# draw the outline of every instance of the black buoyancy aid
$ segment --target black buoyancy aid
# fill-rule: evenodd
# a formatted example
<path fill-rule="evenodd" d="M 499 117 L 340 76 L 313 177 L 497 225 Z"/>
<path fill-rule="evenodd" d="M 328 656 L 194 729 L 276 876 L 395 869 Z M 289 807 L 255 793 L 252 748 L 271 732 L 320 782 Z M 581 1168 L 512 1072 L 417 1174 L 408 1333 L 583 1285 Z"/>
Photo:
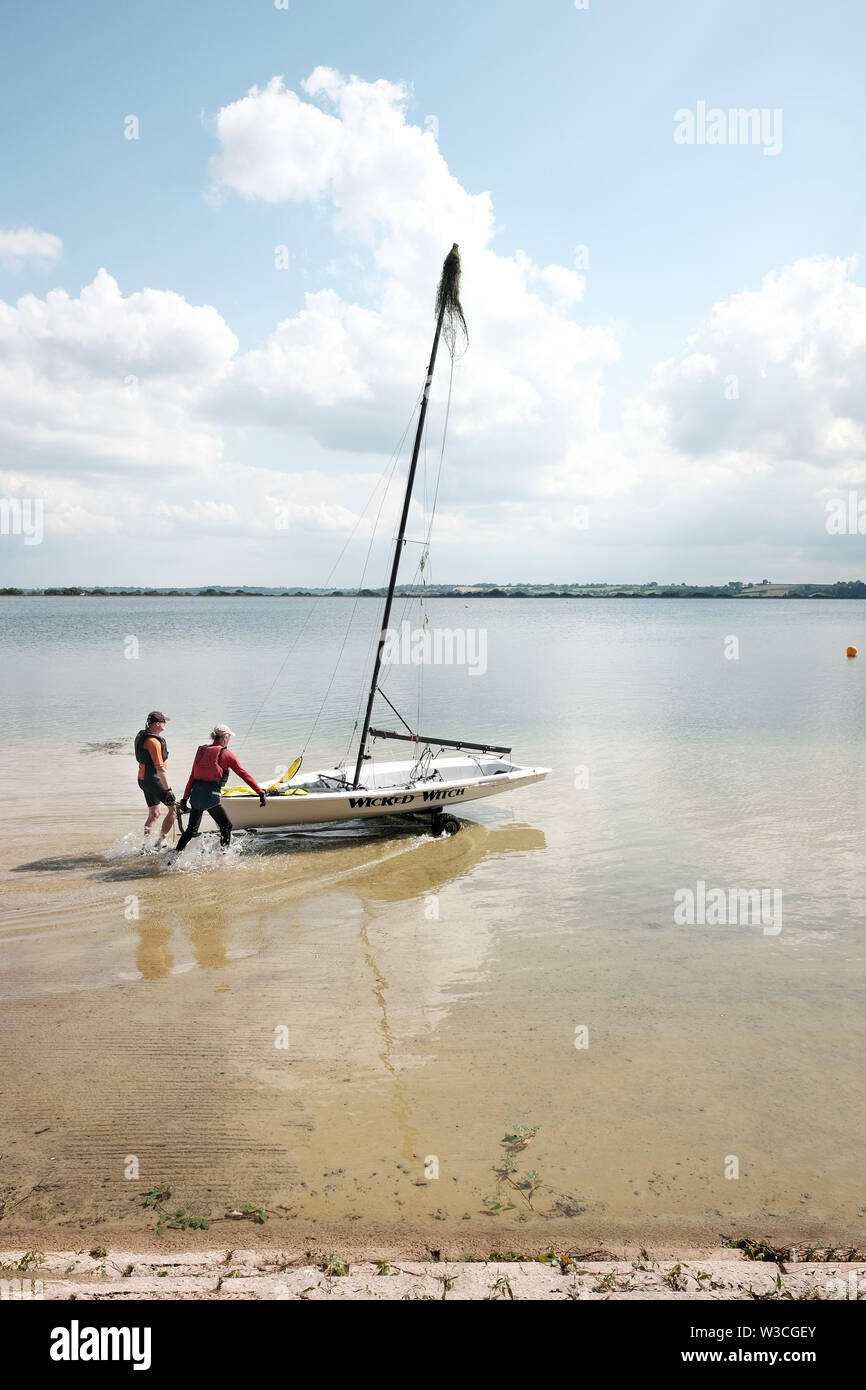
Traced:
<path fill-rule="evenodd" d="M 225 748 L 220 744 L 200 745 L 196 753 L 192 770 L 192 777 L 194 781 L 200 781 L 224 785 L 229 775 L 229 769 L 224 768 L 221 759 Z"/>
<path fill-rule="evenodd" d="M 166 740 L 163 736 L 143 729 L 136 734 L 134 745 L 134 751 L 137 762 L 145 767 L 145 777 L 155 777 L 157 771 L 150 752 L 145 745 L 145 741 L 150 738 L 154 738 L 160 743 L 163 761 L 167 761 L 169 755 Z"/>

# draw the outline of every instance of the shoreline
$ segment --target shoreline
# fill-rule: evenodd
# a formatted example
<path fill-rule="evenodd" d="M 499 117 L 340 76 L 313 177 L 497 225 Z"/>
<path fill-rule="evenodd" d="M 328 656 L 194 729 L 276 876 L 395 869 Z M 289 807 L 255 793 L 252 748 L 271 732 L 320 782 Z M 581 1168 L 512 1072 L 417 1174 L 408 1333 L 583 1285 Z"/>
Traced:
<path fill-rule="evenodd" d="M 475 1221 L 441 1230 L 439 1223 L 414 1224 L 370 1220 L 363 1225 L 353 1220 L 320 1221 L 281 1215 L 263 1207 L 268 1217 L 259 1225 L 251 1212 L 231 1211 L 206 1217 L 207 1227 L 157 1228 L 157 1219 L 135 1225 L 131 1219 L 70 1215 L 60 1220 L 2 1221 L 0 1266 L 10 1257 L 1 1250 L 23 1253 L 73 1245 L 79 1250 L 119 1248 L 143 1256 L 200 1258 L 216 1244 L 222 1249 L 255 1247 L 261 1254 L 336 1252 L 342 1261 L 357 1263 L 380 1259 L 399 1259 L 426 1262 L 505 1260 L 538 1262 L 553 1252 L 586 1261 L 626 1262 L 648 1253 L 657 1261 L 710 1259 L 749 1264 L 772 1263 L 793 1264 L 866 1263 L 866 1232 L 829 1235 L 826 1222 L 796 1222 L 793 1218 L 757 1221 L 744 1217 L 731 1234 L 708 1228 L 700 1231 L 692 1221 L 670 1217 L 582 1226 L 575 1220 L 543 1218 L 519 1223 Z"/>
<path fill-rule="evenodd" d="M 814 600 L 866 600 L 866 583 L 859 581 L 840 581 L 832 584 L 802 582 L 787 584 L 750 585 L 737 588 L 709 585 L 658 586 L 654 585 L 603 585 L 597 586 L 563 585 L 558 587 L 526 586 L 496 586 L 490 587 L 398 586 L 394 592 L 397 598 L 452 599 L 637 599 Z M 226 588 L 105 589 L 98 586 L 70 586 L 28 590 L 0 588 L 0 598 L 350 598 L 383 599 L 387 593 L 385 589 L 333 590 Z"/>

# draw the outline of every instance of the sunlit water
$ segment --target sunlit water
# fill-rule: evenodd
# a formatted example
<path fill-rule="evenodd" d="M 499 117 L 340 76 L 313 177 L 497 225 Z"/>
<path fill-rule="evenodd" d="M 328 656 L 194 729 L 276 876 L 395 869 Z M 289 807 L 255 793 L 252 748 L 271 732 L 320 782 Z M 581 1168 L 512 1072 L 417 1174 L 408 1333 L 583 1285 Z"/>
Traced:
<path fill-rule="evenodd" d="M 847 645 L 866 647 L 866 604 L 816 601 L 430 600 L 432 628 L 484 630 L 487 671 L 424 666 L 421 708 L 417 666 L 391 667 L 385 689 L 409 723 L 437 734 L 514 745 L 515 760 L 552 767 L 546 783 L 465 808 L 464 829 L 451 840 L 387 820 L 236 838 L 227 856 L 205 835 L 176 866 L 139 852 L 144 813 L 130 743 L 150 707 L 167 711 L 172 781 L 182 790 L 195 747 L 218 719 L 232 724 L 239 759 L 262 779 L 304 751 L 305 767 L 332 766 L 348 752 L 381 603 L 351 599 L 4 599 L 0 611 L 3 753 L 0 806 L 3 920 L 0 936 L 4 1113 L 0 1200 L 24 1198 L 10 1229 L 93 1220 L 148 1226 L 139 1193 L 160 1182 L 175 1184 L 179 1203 L 216 1214 L 249 1200 L 305 1228 L 428 1233 L 429 1242 L 548 1245 L 560 1222 L 574 1239 L 713 1240 L 725 1233 L 855 1242 L 864 1224 L 859 1138 L 863 1125 L 863 660 L 846 660 Z M 770 920 L 722 925 L 677 922 L 674 902 L 696 887 L 774 891 L 782 911 Z M 501 1136 L 515 1125 L 541 1126 L 517 1171 L 535 1167 L 542 1181 L 531 1210 L 522 1191 L 496 1184 Z M 397 727 L 383 704 L 375 722 Z M 134 1155 L 141 1180 L 123 1176 Z"/>

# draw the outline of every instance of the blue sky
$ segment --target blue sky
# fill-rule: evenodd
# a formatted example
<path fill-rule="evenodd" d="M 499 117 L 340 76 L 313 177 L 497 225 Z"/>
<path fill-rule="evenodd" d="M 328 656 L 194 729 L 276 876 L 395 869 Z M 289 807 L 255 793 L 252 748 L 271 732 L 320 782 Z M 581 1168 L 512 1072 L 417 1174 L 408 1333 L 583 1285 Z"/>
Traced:
<path fill-rule="evenodd" d="M 410 87 L 403 109 L 408 126 L 437 121 L 438 150 L 467 194 L 490 193 L 494 230 L 487 249 L 509 261 L 522 251 L 537 266 L 573 267 L 575 246 L 589 248 L 583 293 L 571 312 L 576 322 L 616 334 L 620 357 L 605 364 L 597 424 L 613 449 L 627 402 L 647 390 L 655 366 L 687 352 L 687 339 L 707 325 L 715 304 L 760 287 L 766 274 L 815 258 L 857 258 L 866 228 L 862 62 L 866 9 L 856 3 L 590 3 L 586 11 L 565 0 L 420 4 L 293 0 L 287 12 L 267 3 L 58 4 L 6 11 L 0 104 L 4 129 L 0 227 L 41 229 L 62 239 L 62 255 L 49 264 L 0 265 L 0 300 L 61 287 L 75 298 L 103 266 L 126 297 L 143 290 L 173 291 L 192 306 L 212 306 L 238 340 L 238 354 L 264 349 L 278 324 L 303 310 L 306 295 L 331 285 L 346 302 L 376 309 L 382 294 L 382 264 L 371 274 L 377 248 L 333 215 L 327 196 L 277 200 L 267 188 L 248 198 L 229 185 L 209 199 L 209 161 L 220 151 L 215 116 L 279 74 L 294 93 L 317 66 Z M 703 559 L 685 546 L 672 563 L 696 579 L 717 577 L 716 539 L 737 561 L 763 568 L 849 573 L 857 556 L 830 550 L 817 532 L 811 561 L 807 533 L 714 538 Z M 704 101 L 710 106 L 782 108 L 783 148 L 775 157 L 756 147 L 683 147 L 672 140 L 674 111 Z M 223 459 L 274 468 L 285 453 L 304 470 L 350 467 L 345 449 L 323 461 L 320 432 L 273 426 L 222 419 Z M 2 558 L 48 580 L 73 579 L 79 543 L 93 582 L 133 579 L 118 563 L 128 549 L 104 534 L 104 570 L 69 520 L 53 539 Z M 634 535 L 591 557 L 612 577 L 659 577 L 652 544 L 673 545 L 657 514 L 642 526 L 651 573 L 625 575 L 621 560 L 634 554 Z M 51 461 L 28 453 L 20 432 L 3 460 L 18 479 L 30 469 L 86 479 L 87 460 Z M 304 537 L 302 582 L 315 582 L 333 536 Z M 555 567 L 563 579 L 585 566 L 564 543 Z M 830 485 L 856 484 L 859 454 L 854 451 Z M 491 542 L 477 568 L 490 575 L 506 552 Z M 355 447 L 372 475 L 385 461 L 362 441 Z M 737 439 L 739 455 L 759 447 L 769 430 L 762 420 L 753 441 Z M 131 112 L 140 119 L 140 139 L 124 140 L 123 121 Z M 824 470 L 816 489 L 829 478 L 825 460 L 803 456 L 797 467 Z M 273 268 L 276 244 L 291 248 L 289 271 Z M 267 574 L 243 572 L 225 582 L 270 582 Z M 472 578 L 455 570 L 462 551 L 454 543 L 448 578 Z M 847 285 L 864 283 L 855 259 L 847 265 Z M 711 511 L 730 509 L 730 489 Z M 200 575 L 175 573 L 175 582 L 196 582 Z"/>

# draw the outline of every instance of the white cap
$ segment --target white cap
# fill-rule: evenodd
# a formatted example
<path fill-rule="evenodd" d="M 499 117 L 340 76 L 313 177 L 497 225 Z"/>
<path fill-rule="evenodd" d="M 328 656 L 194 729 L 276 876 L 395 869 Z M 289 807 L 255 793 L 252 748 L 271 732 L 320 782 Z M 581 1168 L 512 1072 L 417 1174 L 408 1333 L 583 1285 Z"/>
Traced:
<path fill-rule="evenodd" d="M 227 724 L 219 724 L 214 727 L 213 732 L 215 736 L 220 735 L 218 736 L 226 735 L 233 736 L 233 732 Z"/>

